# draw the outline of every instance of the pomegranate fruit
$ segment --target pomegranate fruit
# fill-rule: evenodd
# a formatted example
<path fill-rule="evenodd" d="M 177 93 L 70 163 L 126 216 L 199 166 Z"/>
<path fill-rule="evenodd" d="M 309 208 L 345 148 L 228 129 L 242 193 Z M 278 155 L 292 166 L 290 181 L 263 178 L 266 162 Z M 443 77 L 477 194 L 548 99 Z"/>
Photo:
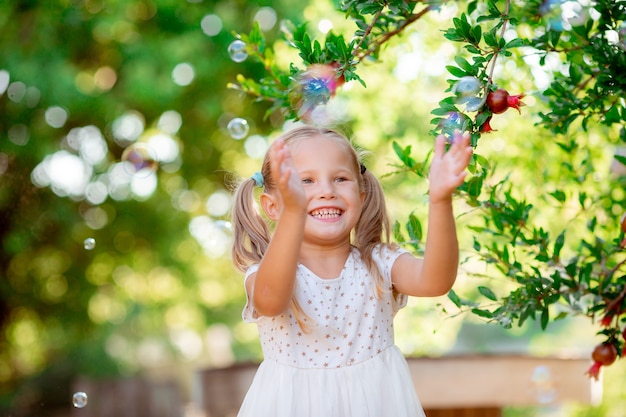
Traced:
<path fill-rule="evenodd" d="M 602 319 L 601 318 L 600 325 L 603 327 L 610 327 L 614 317 L 614 313 L 613 312 L 609 312 L 607 313 L 606 313 Z"/>
<path fill-rule="evenodd" d="M 497 90 L 489 92 L 486 99 L 486 103 L 492 113 L 499 114 L 505 112 L 508 108 L 512 108 L 517 109 L 521 113 L 520 107 L 526 105 L 521 100 L 524 96 L 524 94 L 514 95 L 510 95 L 507 90 L 501 89 L 497 89 Z"/>
<path fill-rule="evenodd" d="M 490 133 L 494 131 L 496 131 L 490 126 L 490 122 L 492 118 L 490 115 L 480 127 L 479 131 L 482 133 Z"/>
<path fill-rule="evenodd" d="M 614 344 L 608 342 L 597 345 L 592 353 L 592 359 L 595 361 L 600 363 L 605 366 L 611 365 L 617 358 L 617 350 Z"/>
<path fill-rule="evenodd" d="M 621 218 L 620 223 L 621 231 L 624 233 L 626 233 L 626 213 L 624 213 Z"/>
<path fill-rule="evenodd" d="M 592 357 L 593 363 L 587 372 L 588 375 L 596 380 L 598 380 L 600 370 L 602 366 L 607 366 L 612 364 L 616 360 L 617 356 L 617 349 L 614 344 L 607 342 L 599 344 L 595 347 L 592 353 Z"/>

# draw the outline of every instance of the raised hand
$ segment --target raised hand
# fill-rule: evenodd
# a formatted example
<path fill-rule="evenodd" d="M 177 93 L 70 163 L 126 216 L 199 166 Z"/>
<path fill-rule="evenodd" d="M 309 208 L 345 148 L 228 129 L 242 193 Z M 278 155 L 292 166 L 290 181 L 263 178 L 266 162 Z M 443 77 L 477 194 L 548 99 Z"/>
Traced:
<path fill-rule="evenodd" d="M 450 200 L 455 189 L 462 184 L 467 173 L 466 169 L 469 163 L 472 153 L 472 148 L 470 145 L 470 134 L 467 132 L 463 133 L 456 131 L 453 136 L 452 140 L 452 144 L 446 153 L 446 137 L 440 134 L 436 139 L 434 155 L 429 173 L 430 189 L 430 199 L 431 203 Z"/>
<path fill-rule="evenodd" d="M 292 159 L 290 151 L 282 139 L 277 139 L 271 146 L 269 151 L 270 167 L 273 178 L 275 178 L 277 187 L 283 204 L 283 209 L 294 209 L 301 210 L 306 207 L 306 196 L 299 176 Z"/>

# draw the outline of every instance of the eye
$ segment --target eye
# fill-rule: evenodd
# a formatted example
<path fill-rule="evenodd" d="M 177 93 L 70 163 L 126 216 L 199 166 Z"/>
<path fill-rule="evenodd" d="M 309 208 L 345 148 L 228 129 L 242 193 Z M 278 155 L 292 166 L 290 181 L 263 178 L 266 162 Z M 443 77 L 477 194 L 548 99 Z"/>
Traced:
<path fill-rule="evenodd" d="M 348 178 L 344 177 L 337 177 L 335 181 L 337 182 L 341 182 L 348 181 Z"/>
<path fill-rule="evenodd" d="M 313 183 L 313 180 L 310 178 L 302 178 L 301 182 L 304 184 L 309 184 Z"/>

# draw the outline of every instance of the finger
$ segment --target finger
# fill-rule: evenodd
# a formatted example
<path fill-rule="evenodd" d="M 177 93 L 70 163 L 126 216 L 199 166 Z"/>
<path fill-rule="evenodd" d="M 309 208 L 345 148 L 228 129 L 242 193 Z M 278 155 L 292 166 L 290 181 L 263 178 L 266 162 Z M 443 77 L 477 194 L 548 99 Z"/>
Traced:
<path fill-rule="evenodd" d="M 473 152 L 473 149 L 470 145 L 470 140 L 471 136 L 467 131 L 455 141 L 449 152 L 455 160 L 457 160 L 461 163 L 467 164 Z"/>
<path fill-rule="evenodd" d="M 458 130 L 454 134 L 452 144 L 450 150 L 455 151 L 466 148 L 469 145 L 471 136 L 469 132 L 462 132 Z"/>
<path fill-rule="evenodd" d="M 447 139 L 444 135 L 438 135 L 436 139 L 434 150 L 434 154 L 435 158 L 442 158 L 445 153 L 445 147 Z"/>

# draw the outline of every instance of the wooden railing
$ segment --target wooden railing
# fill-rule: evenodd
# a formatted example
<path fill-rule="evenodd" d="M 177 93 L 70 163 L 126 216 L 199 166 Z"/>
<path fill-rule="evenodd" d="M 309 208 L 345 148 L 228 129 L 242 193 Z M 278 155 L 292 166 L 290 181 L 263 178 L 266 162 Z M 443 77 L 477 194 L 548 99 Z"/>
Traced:
<path fill-rule="evenodd" d="M 591 404 L 599 402 L 601 394 L 600 385 L 591 381 L 584 373 L 590 365 L 588 360 L 504 355 L 468 356 L 450 356 L 435 358 L 407 358 L 417 393 L 428 417 L 500 417 L 505 406 L 526 406 L 572 402 Z M 228 368 L 208 369 L 198 371 L 195 404 L 206 413 L 207 417 L 234 417 L 257 369 L 257 364 L 236 364 Z"/>
<path fill-rule="evenodd" d="M 588 360 L 508 355 L 469 355 L 465 356 L 447 356 L 435 358 L 407 358 L 416 389 L 428 417 L 501 417 L 503 408 L 509 406 L 556 405 L 567 402 L 590 404 L 600 402 L 601 385 L 590 380 L 585 374 L 590 364 Z M 196 372 L 194 380 L 190 381 L 186 395 L 178 382 L 140 378 L 107 380 L 81 379 L 75 381 L 72 388 L 76 392 L 85 392 L 88 396 L 88 402 L 83 408 L 73 407 L 70 417 L 235 417 L 257 369 L 257 363 L 240 363 L 229 367 L 204 369 Z"/>

